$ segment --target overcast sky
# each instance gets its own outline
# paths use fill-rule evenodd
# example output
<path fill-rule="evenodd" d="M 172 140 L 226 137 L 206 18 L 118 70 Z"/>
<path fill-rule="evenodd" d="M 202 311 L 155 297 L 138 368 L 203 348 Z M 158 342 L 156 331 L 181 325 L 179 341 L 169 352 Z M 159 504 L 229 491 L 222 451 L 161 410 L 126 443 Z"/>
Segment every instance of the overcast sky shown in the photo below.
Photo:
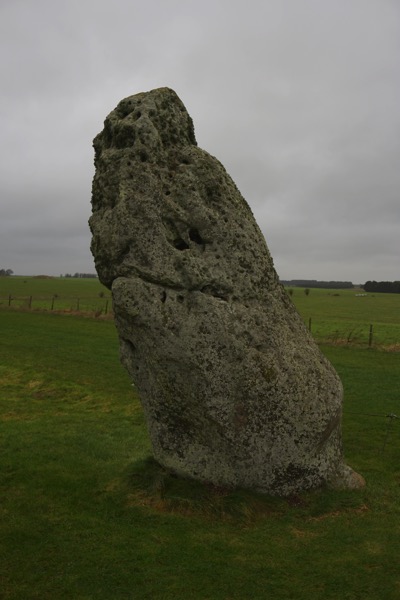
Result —
<path fill-rule="evenodd" d="M 221 161 L 249 203 L 262 230 L 281 278 L 338 279 L 364 283 L 367 279 L 400 280 L 400 3 L 396 0 L 50 0 L 0 0 L 0 184 L 1 188 L 0 267 L 25 275 L 94 272 L 87 221 L 90 215 L 91 181 L 94 173 L 92 139 L 102 129 L 104 118 L 123 97 L 166 85 L 176 90 L 194 121 L 198 144 Z"/>

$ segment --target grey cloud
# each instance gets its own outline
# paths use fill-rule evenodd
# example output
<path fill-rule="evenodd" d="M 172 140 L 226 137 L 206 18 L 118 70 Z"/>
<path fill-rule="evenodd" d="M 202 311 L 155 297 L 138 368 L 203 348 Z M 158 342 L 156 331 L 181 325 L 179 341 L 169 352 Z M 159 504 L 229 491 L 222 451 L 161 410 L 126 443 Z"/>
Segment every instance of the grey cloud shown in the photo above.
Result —
<path fill-rule="evenodd" d="M 175 88 L 194 119 L 198 144 L 222 161 L 249 203 L 266 238 L 281 278 L 368 279 L 398 279 L 399 172 L 398 167 L 400 128 L 399 94 L 400 6 L 389 0 L 340 0 L 331 3 L 312 0 L 227 1 L 148 0 L 147 4 L 125 0 L 73 0 L 61 4 L 45 0 L 5 0 L 0 7 L 0 72 L 2 79 L 0 118 L 3 145 L 0 151 L 0 188 L 3 212 L 0 228 L 0 253 L 2 266 L 20 273 L 94 271 L 87 220 L 90 212 L 90 188 L 93 169 L 92 139 L 101 129 L 103 120 L 122 97 L 163 85 Z"/>

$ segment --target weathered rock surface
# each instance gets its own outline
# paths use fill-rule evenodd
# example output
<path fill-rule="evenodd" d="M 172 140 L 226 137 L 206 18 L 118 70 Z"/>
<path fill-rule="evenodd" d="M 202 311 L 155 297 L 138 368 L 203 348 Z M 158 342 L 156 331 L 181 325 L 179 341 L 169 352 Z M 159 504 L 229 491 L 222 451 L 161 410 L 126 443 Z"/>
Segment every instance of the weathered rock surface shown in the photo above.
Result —
<path fill-rule="evenodd" d="M 123 99 L 105 120 L 104 129 L 94 140 L 96 172 L 93 183 L 91 227 L 92 248 L 100 280 L 112 290 L 116 323 L 120 337 L 121 357 L 138 390 L 146 416 L 156 460 L 175 472 L 219 485 L 240 486 L 274 494 L 284 495 L 330 483 L 337 487 L 358 487 L 363 480 L 343 464 L 341 441 L 342 385 L 336 373 L 317 347 L 278 280 L 266 243 L 246 202 L 221 164 L 206 152 L 197 147 L 192 121 L 180 99 L 167 87 Z"/>

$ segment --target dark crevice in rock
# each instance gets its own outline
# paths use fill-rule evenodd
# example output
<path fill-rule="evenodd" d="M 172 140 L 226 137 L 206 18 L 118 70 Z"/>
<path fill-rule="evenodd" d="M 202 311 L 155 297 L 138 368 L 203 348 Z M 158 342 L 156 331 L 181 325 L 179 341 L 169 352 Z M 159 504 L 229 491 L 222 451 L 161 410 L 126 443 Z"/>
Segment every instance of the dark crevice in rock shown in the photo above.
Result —
<path fill-rule="evenodd" d="M 136 348 L 134 344 L 130 340 L 126 338 L 122 338 L 123 341 L 133 354 L 136 350 Z"/>
<path fill-rule="evenodd" d="M 181 231 L 186 228 L 186 224 L 182 223 L 179 225 L 175 222 L 173 218 L 168 217 L 163 219 L 163 224 L 166 231 L 166 236 L 168 243 L 172 245 L 176 249 L 180 251 L 187 250 L 189 249 L 189 244 L 182 237 Z"/>
<path fill-rule="evenodd" d="M 189 231 L 189 236 L 190 240 L 194 242 L 199 245 L 203 245 L 205 243 L 204 242 L 199 232 L 196 228 L 190 228 Z"/>
<path fill-rule="evenodd" d="M 138 267 L 131 266 L 129 270 L 129 275 L 121 275 L 120 277 L 126 277 L 131 278 L 135 276 L 144 282 L 154 285 L 158 287 L 165 288 L 168 290 L 183 291 L 195 291 L 193 290 L 189 290 L 185 287 L 174 282 L 169 280 L 162 280 L 150 274 L 140 270 Z M 161 292 L 167 294 L 165 289 Z M 119 278 L 119 277 L 114 279 L 115 280 Z"/>
<path fill-rule="evenodd" d="M 135 274 L 140 279 L 145 282 L 159 287 L 166 288 L 162 290 L 160 298 L 163 304 L 167 298 L 167 290 L 172 290 L 178 292 L 185 292 L 189 293 L 194 292 L 198 292 L 218 298 L 223 301 L 228 302 L 232 291 L 223 286 L 218 287 L 217 283 L 209 284 L 202 284 L 198 286 L 190 287 L 186 287 L 173 282 L 160 280 L 147 273 L 145 273 L 136 267 L 132 269 L 129 276 L 131 277 Z M 178 296 L 177 299 L 180 303 L 184 300 L 184 296 Z M 236 296 L 235 300 L 239 300 Z"/>
<path fill-rule="evenodd" d="M 320 442 L 316 448 L 315 453 L 318 454 L 324 448 L 333 432 L 340 426 L 341 418 L 341 410 L 339 410 L 329 421 L 324 431 L 321 436 Z"/>
<path fill-rule="evenodd" d="M 173 244 L 176 249 L 181 251 L 190 249 L 189 248 L 189 245 L 181 238 L 176 238 L 173 243 Z"/>
<path fill-rule="evenodd" d="M 227 292 L 227 290 L 220 289 L 213 285 L 204 285 L 199 291 L 204 294 L 213 296 L 217 298 L 226 302 L 230 301 L 229 300 L 229 296 Z"/>

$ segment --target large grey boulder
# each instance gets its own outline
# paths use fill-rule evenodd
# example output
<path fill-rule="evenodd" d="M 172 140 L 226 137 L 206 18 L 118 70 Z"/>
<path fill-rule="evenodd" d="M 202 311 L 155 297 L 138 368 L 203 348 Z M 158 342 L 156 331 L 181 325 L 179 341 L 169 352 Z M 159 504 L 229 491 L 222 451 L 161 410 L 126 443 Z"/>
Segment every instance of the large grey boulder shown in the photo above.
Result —
<path fill-rule="evenodd" d="M 133 379 L 143 405 L 156 460 L 176 473 L 224 486 L 240 486 L 282 496 L 326 484 L 341 487 L 359 487 L 363 480 L 343 463 L 341 440 L 342 385 L 335 371 L 320 352 L 278 280 L 266 243 L 249 207 L 222 165 L 196 144 L 192 121 L 180 99 L 171 89 L 163 88 L 125 98 L 105 120 L 104 129 L 94 140 L 96 170 L 93 183 L 91 227 L 93 253 L 100 280 L 112 290 L 116 326 L 119 332 L 122 361 Z"/>

